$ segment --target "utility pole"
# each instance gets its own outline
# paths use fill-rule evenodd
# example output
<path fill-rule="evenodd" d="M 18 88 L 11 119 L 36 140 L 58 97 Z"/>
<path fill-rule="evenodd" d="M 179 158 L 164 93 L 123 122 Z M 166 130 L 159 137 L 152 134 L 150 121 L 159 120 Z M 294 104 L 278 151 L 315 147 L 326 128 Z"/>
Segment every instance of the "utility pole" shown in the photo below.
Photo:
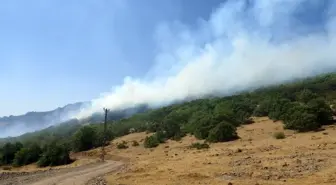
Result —
<path fill-rule="evenodd" d="M 104 123 L 103 138 L 102 152 L 101 157 L 101 158 L 104 163 L 105 157 L 105 152 L 106 136 L 107 120 L 107 116 L 109 109 L 105 108 L 103 108 L 105 115 Z"/>

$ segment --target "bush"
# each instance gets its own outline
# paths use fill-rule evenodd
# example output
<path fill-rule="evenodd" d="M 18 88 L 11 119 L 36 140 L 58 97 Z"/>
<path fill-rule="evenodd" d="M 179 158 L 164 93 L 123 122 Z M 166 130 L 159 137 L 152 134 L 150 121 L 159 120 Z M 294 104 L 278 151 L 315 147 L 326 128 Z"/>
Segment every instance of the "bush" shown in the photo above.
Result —
<path fill-rule="evenodd" d="M 21 166 L 27 163 L 27 159 L 26 159 L 28 155 L 29 152 L 27 148 L 22 148 L 21 150 L 15 153 L 15 156 L 13 161 L 13 165 L 16 166 Z"/>
<path fill-rule="evenodd" d="M 95 147 L 106 146 L 110 143 L 108 142 L 111 141 L 115 136 L 111 128 L 109 127 L 108 126 L 106 130 L 104 134 L 104 130 L 103 127 L 97 127 L 99 128 L 95 128 L 96 134 L 96 139 L 94 143 L 93 142 L 94 146 Z M 105 144 L 104 142 L 105 139 Z"/>
<path fill-rule="evenodd" d="M 206 143 L 202 143 L 196 142 L 198 143 L 193 143 L 188 147 L 191 148 L 195 148 L 199 150 L 202 149 L 207 149 L 211 147 Z"/>
<path fill-rule="evenodd" d="M 309 113 L 314 114 L 317 116 L 317 122 L 322 125 L 325 125 L 331 123 L 333 119 L 333 112 L 331 108 L 323 99 L 319 98 L 318 99 L 314 99 L 310 100 L 307 104 L 308 110 Z"/>
<path fill-rule="evenodd" d="M 21 148 L 17 153 L 16 151 L 15 157 L 13 163 L 16 166 L 20 166 L 30 164 L 38 161 L 42 152 L 42 151 L 39 145 L 35 144 L 31 144 L 31 145 L 24 148 Z"/>
<path fill-rule="evenodd" d="M 291 114 L 289 114 L 284 121 L 285 127 L 286 129 L 290 129 L 295 130 L 299 132 L 304 132 L 317 130 L 321 126 L 320 123 L 317 122 L 317 116 L 314 114 L 308 112 L 306 107 L 303 105 L 296 105 L 287 111 Z"/>
<path fill-rule="evenodd" d="M 122 142 L 117 144 L 117 148 L 120 149 L 127 149 L 128 147 L 127 142 L 126 141 L 122 141 Z"/>
<path fill-rule="evenodd" d="M 157 139 L 159 143 L 165 143 L 167 139 L 166 134 L 164 131 L 157 131 L 154 135 L 153 133 L 153 137 L 157 137 L 155 138 Z"/>
<path fill-rule="evenodd" d="M 10 143 L 6 143 L 2 148 L 2 161 L 1 163 L 5 165 L 8 164 L 12 164 L 15 156 L 15 153 L 20 150 L 23 146 L 20 142 L 16 142 L 15 144 Z"/>
<path fill-rule="evenodd" d="M 38 166 L 42 167 L 49 166 L 54 166 L 68 164 L 71 162 L 70 156 L 69 155 L 70 149 L 63 144 L 62 144 L 54 141 L 49 144 L 46 145 L 43 149 L 43 153 L 38 162 L 37 161 Z"/>
<path fill-rule="evenodd" d="M 3 164 L 3 154 L 1 153 L 1 149 L 0 152 L 0 166 L 4 165 Z"/>
<path fill-rule="evenodd" d="M 277 132 L 273 134 L 273 137 L 276 139 L 284 139 L 285 138 L 285 134 L 282 132 Z"/>
<path fill-rule="evenodd" d="M 132 140 L 132 146 L 139 146 L 139 143 L 138 142 L 134 140 L 133 142 Z"/>
<path fill-rule="evenodd" d="M 180 135 L 181 131 L 180 126 L 175 119 L 171 118 L 166 118 L 168 119 L 165 119 L 161 125 L 160 131 L 161 130 L 164 134 L 166 139 L 169 139 L 175 137 L 173 136 L 177 136 Z"/>
<path fill-rule="evenodd" d="M 197 139 L 206 139 L 208 136 L 210 128 L 211 129 L 216 125 L 217 121 L 214 119 L 213 119 L 212 115 L 210 115 L 204 112 L 200 111 L 193 113 L 188 123 L 190 128 L 189 128 Z M 216 118 L 218 117 L 217 115 Z"/>
<path fill-rule="evenodd" d="M 304 89 L 298 93 L 297 94 L 296 100 L 297 99 L 299 101 L 306 103 L 313 99 L 317 98 L 318 97 L 317 94 L 313 93 L 311 90 L 307 89 Z"/>
<path fill-rule="evenodd" d="M 234 140 L 238 138 L 236 131 L 236 127 L 230 124 L 225 122 L 221 122 L 214 128 L 209 131 L 209 135 L 207 139 L 208 141 L 213 142 L 222 142 Z"/>
<path fill-rule="evenodd" d="M 95 144 L 97 141 L 97 136 L 96 129 L 91 126 L 84 126 L 78 130 L 74 135 L 72 141 L 73 146 L 73 150 L 76 152 L 85 151 L 94 148 Z"/>
<path fill-rule="evenodd" d="M 177 134 L 171 138 L 172 140 L 176 141 L 180 141 L 182 138 L 183 137 L 186 135 L 184 133 L 180 133 L 178 134 Z"/>
<path fill-rule="evenodd" d="M 153 148 L 157 147 L 160 143 L 160 142 L 155 134 L 153 135 L 148 137 L 148 136 L 145 138 L 144 143 L 144 147 L 147 148 Z"/>
<path fill-rule="evenodd" d="M 278 120 L 282 120 L 287 116 L 287 112 L 290 107 L 293 106 L 290 101 L 290 100 L 283 98 L 279 98 L 274 100 L 268 115 L 271 119 L 276 121 Z"/>

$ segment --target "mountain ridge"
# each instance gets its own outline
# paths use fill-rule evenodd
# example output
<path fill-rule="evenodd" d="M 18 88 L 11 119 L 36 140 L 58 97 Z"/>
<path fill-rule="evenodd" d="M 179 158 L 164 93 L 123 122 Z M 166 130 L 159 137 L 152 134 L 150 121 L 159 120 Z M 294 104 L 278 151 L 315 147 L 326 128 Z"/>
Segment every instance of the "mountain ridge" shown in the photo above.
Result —
<path fill-rule="evenodd" d="M 16 136 L 24 133 L 38 130 L 69 120 L 69 114 L 74 113 L 79 110 L 90 102 L 78 102 L 72 103 L 52 110 L 39 112 L 37 111 L 31 111 L 21 115 L 13 115 L 0 117 L 0 137 Z"/>

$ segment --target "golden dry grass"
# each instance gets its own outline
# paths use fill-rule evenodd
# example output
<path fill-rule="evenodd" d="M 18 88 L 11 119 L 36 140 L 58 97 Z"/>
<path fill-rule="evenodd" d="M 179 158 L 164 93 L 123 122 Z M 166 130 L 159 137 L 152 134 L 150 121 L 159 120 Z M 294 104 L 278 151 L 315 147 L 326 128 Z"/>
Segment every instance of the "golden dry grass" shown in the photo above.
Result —
<path fill-rule="evenodd" d="M 115 140 L 107 149 L 109 156 L 122 156 L 123 158 L 129 158 L 129 164 L 126 170 L 107 175 L 106 179 L 110 185 L 120 184 L 131 185 L 145 185 L 154 184 L 158 185 L 207 184 L 215 185 L 232 183 L 242 185 L 253 185 L 257 184 L 264 185 L 268 184 L 277 185 L 283 184 L 298 185 L 315 184 L 336 185 L 336 126 L 327 126 L 325 131 L 310 133 L 294 133 L 293 131 L 283 130 L 281 122 L 274 123 L 266 118 L 257 118 L 256 123 L 244 126 L 238 129 L 238 133 L 241 139 L 232 142 L 211 144 L 210 150 L 203 150 L 189 149 L 188 146 L 192 143 L 197 141 L 194 137 L 190 136 L 184 137 L 181 142 L 171 141 L 161 145 L 154 149 L 145 149 L 142 145 L 146 133 L 139 133 L 131 134 Z M 126 141 L 130 144 L 128 149 L 116 149 L 115 144 L 122 141 Z M 278 140 L 273 137 L 274 132 L 278 132 L 283 131 L 287 137 L 282 140 Z M 133 140 L 139 141 L 140 146 L 136 147 L 130 146 Z M 98 154 L 98 149 L 88 152 L 93 155 Z"/>
<path fill-rule="evenodd" d="M 110 145 L 106 147 L 107 154 L 106 159 L 121 161 L 128 164 L 127 167 L 120 171 L 114 172 L 105 176 L 109 185 L 123 184 L 124 185 L 186 185 L 201 184 L 222 185 L 230 182 L 234 185 L 254 185 L 258 184 L 263 185 L 311 185 L 315 184 L 332 185 L 336 185 L 336 125 L 325 127 L 325 131 L 305 133 L 294 133 L 293 131 L 283 130 L 281 122 L 274 122 L 266 118 L 255 118 L 256 123 L 238 128 L 238 135 L 242 138 L 231 142 L 211 144 L 209 149 L 198 150 L 188 148 L 189 145 L 195 142 L 202 142 L 191 136 L 186 136 L 180 141 L 169 141 L 153 149 L 145 149 L 143 146 L 143 141 L 146 136 L 151 134 L 141 133 L 135 133 L 114 140 Z M 69 168 L 98 161 L 101 152 L 100 148 L 88 151 L 72 154 L 72 157 L 79 159 L 73 163 L 55 168 Z M 38 169 L 35 164 L 13 169 L 11 171 L 33 171 Z M 284 139 L 278 140 L 273 137 L 274 132 L 284 132 L 287 137 Z M 116 144 L 123 141 L 128 142 L 129 149 L 117 149 Z M 132 140 L 138 141 L 140 146 L 132 146 Z M 39 169 L 41 170 L 49 169 L 50 167 Z"/>

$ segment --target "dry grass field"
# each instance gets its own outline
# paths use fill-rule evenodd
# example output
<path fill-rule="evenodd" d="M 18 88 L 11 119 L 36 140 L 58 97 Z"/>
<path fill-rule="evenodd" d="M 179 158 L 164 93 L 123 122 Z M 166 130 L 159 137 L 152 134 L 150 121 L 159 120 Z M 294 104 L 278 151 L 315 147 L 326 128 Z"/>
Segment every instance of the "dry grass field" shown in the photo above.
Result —
<path fill-rule="evenodd" d="M 147 134 L 139 133 L 131 134 L 115 140 L 107 149 L 110 157 L 116 159 L 115 156 L 121 156 L 129 159 L 129 165 L 125 170 L 109 174 L 105 177 L 110 185 L 124 184 L 125 185 L 147 185 L 151 184 L 162 185 L 203 184 L 222 185 L 231 183 L 235 185 L 265 185 L 269 184 L 276 185 L 284 184 L 293 185 L 304 185 L 313 184 L 336 185 L 336 126 L 326 126 L 324 131 L 305 133 L 295 133 L 292 131 L 283 130 L 281 122 L 274 122 L 266 118 L 258 118 L 254 124 L 242 126 L 238 129 L 238 133 L 241 139 L 232 142 L 211 144 L 209 149 L 198 150 L 187 148 L 191 143 L 198 142 L 193 136 L 188 136 L 179 141 L 170 141 L 160 145 L 154 149 L 145 149 L 142 145 L 143 140 Z M 118 149 L 115 147 L 117 142 L 128 141 L 129 149 Z M 272 134 L 283 131 L 285 133 L 286 139 L 275 139 Z M 95 150 L 85 153 L 94 157 L 100 150 Z M 140 145 L 136 147 L 132 146 L 132 140 L 138 141 Z"/>
<path fill-rule="evenodd" d="M 274 122 L 266 118 L 256 118 L 255 123 L 239 127 L 237 132 L 241 139 L 229 142 L 210 144 L 210 148 L 198 150 L 189 148 L 192 143 L 201 142 L 192 136 L 186 136 L 180 141 L 168 141 L 151 150 L 143 147 L 144 138 L 150 134 L 143 133 L 134 133 L 114 140 L 110 145 L 106 147 L 107 155 L 106 159 L 123 162 L 127 166 L 105 175 L 105 179 L 109 185 L 191 185 L 195 184 L 214 185 L 232 184 L 237 185 L 314 185 L 318 184 L 329 185 L 336 185 L 336 125 L 326 126 L 321 132 L 297 133 L 283 129 L 281 122 Z M 84 165 L 99 161 L 101 148 L 74 154 L 71 156 L 77 159 L 74 163 L 56 168 L 64 168 L 63 173 L 55 172 L 60 178 L 67 174 L 70 181 L 70 173 L 77 173 L 77 167 L 83 171 L 97 168 Z M 38 168 L 33 164 L 19 168 L 12 168 L 12 172 L 34 171 Z M 117 149 L 116 144 L 124 141 L 128 143 L 129 149 Z M 274 134 L 278 132 L 284 132 L 285 139 L 275 139 Z M 133 141 L 139 142 L 140 146 L 132 146 Z M 86 174 L 82 174 L 83 178 L 90 177 Z M 37 170 L 47 170 L 50 168 L 43 168 Z M 97 167 L 100 171 L 103 166 Z M 66 169 L 71 170 L 67 173 Z"/>

